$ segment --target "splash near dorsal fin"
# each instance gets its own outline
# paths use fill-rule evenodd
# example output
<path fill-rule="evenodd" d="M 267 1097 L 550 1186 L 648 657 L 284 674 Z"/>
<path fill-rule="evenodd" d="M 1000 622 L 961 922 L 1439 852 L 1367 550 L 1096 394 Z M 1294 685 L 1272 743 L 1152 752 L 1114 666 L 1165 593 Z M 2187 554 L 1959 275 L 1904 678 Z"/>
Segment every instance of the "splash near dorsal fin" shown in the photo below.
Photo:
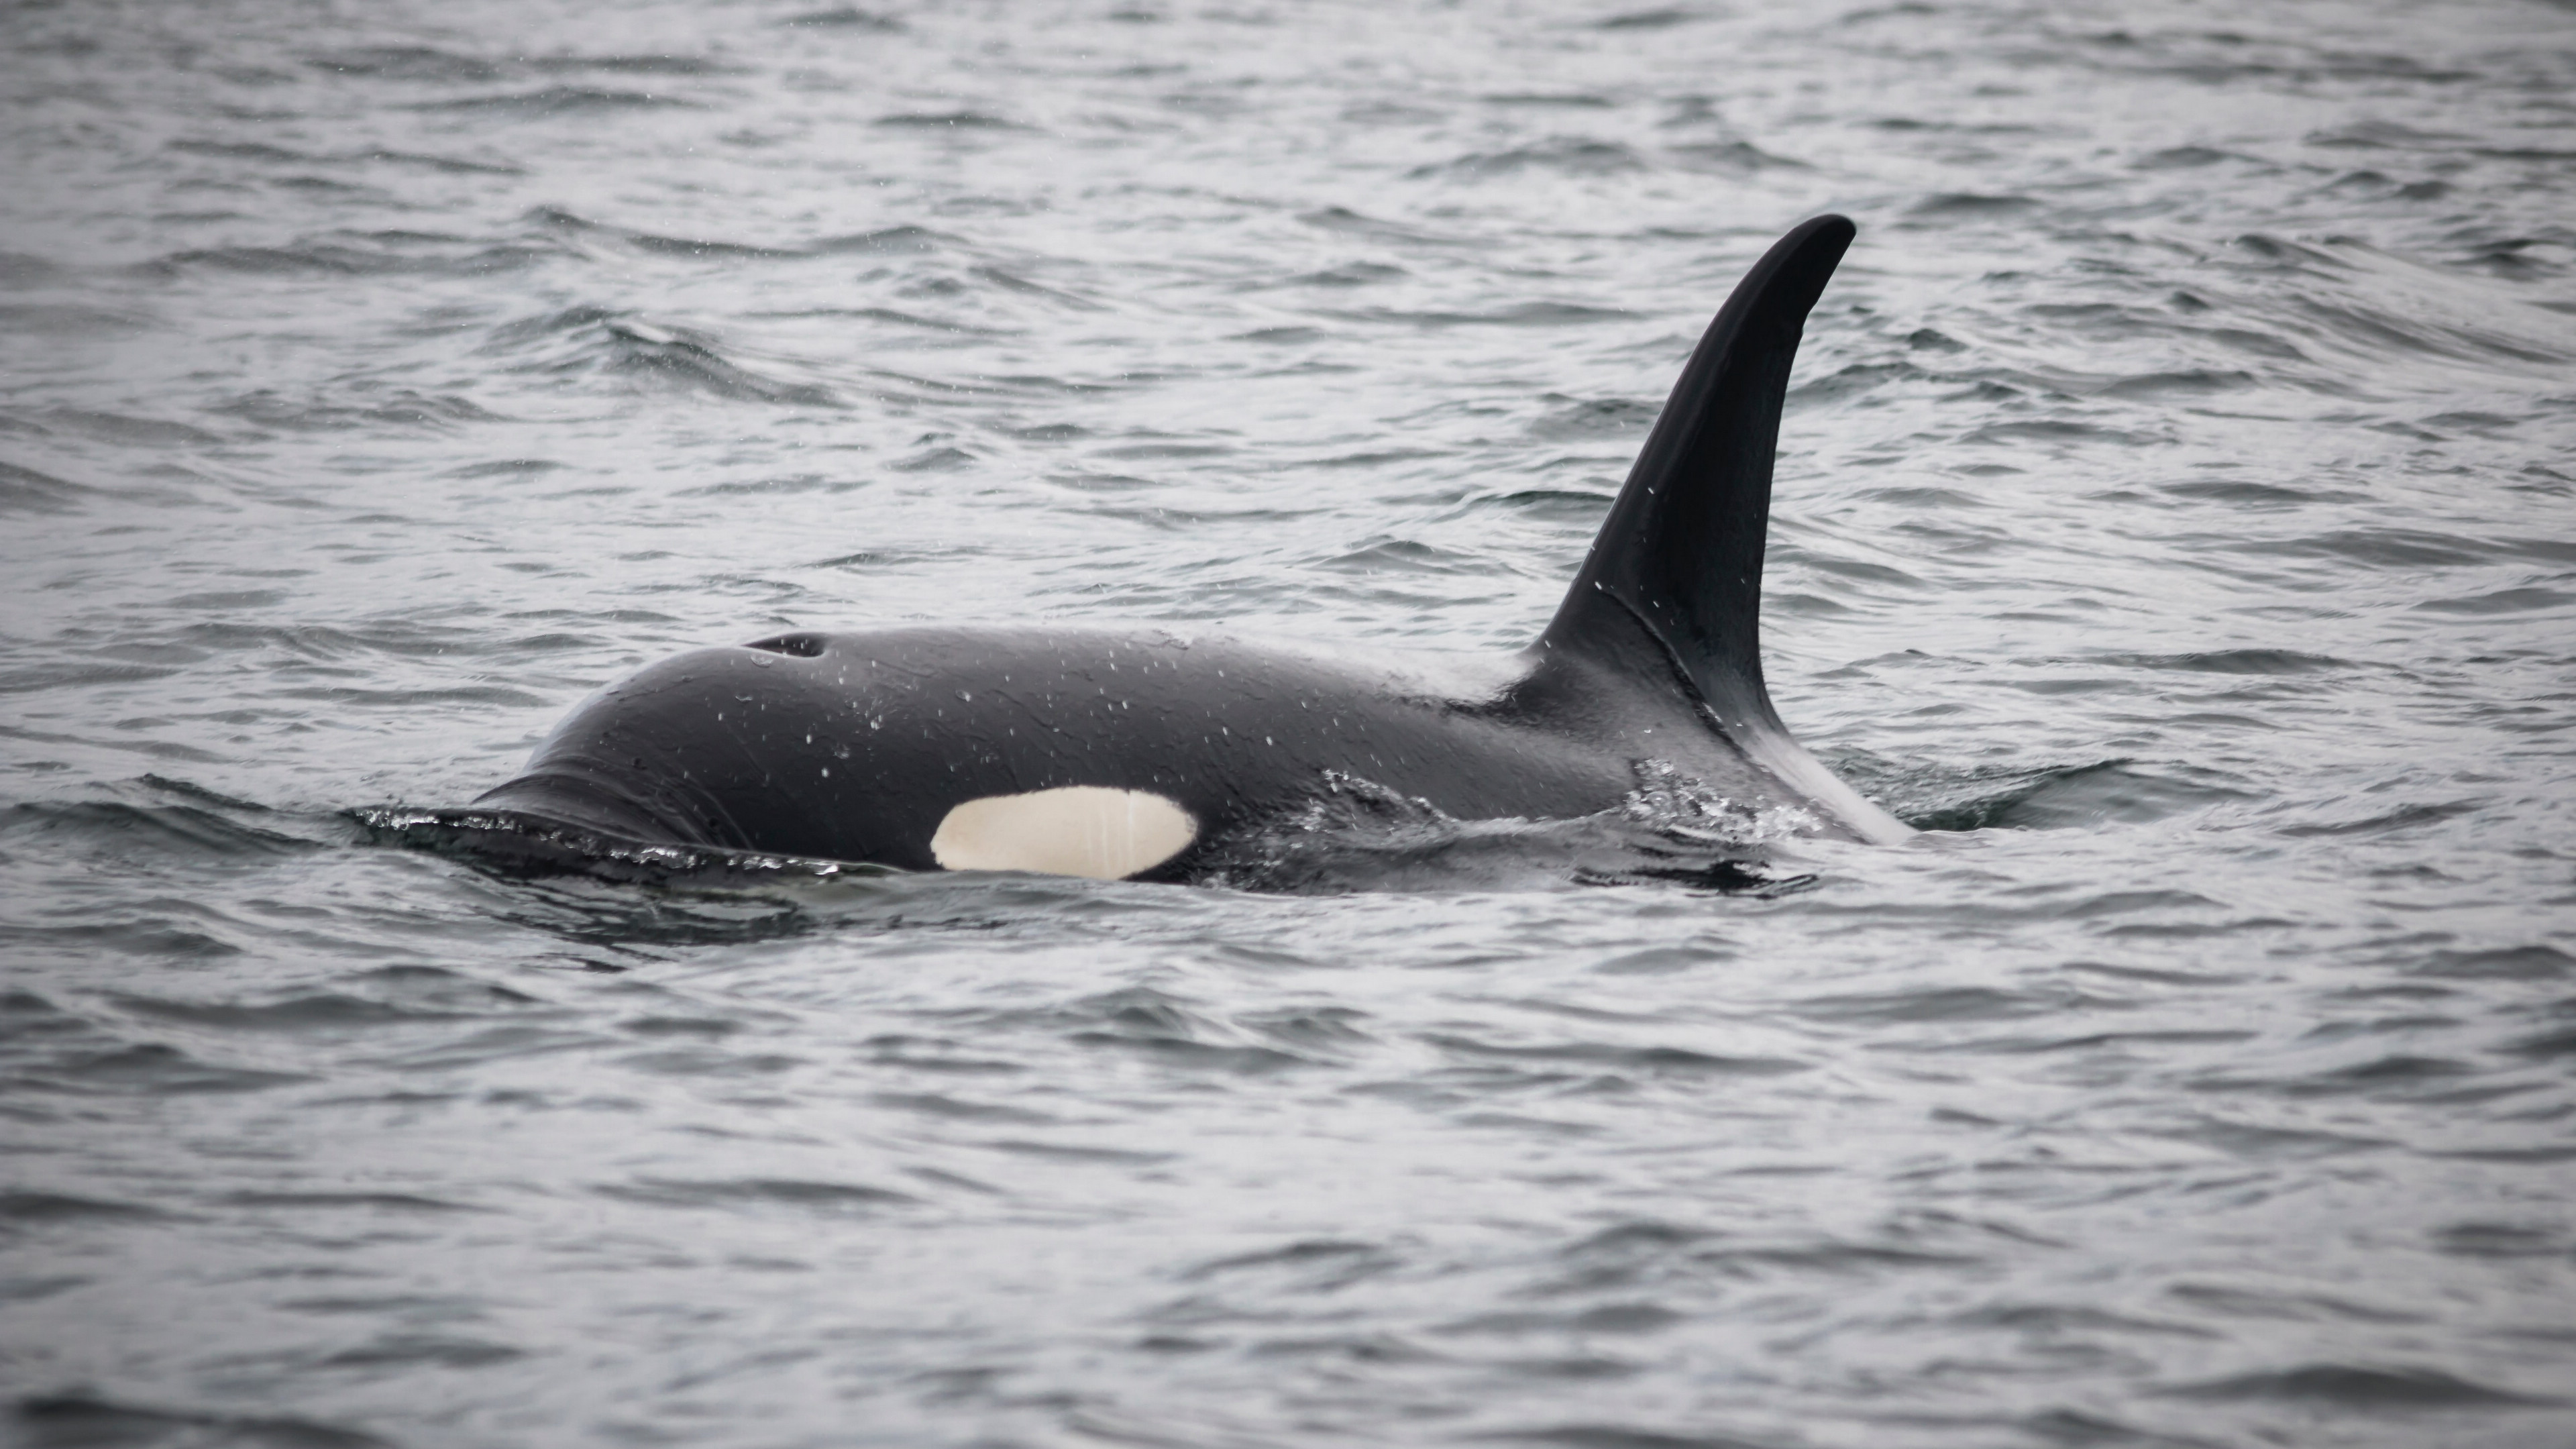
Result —
<path fill-rule="evenodd" d="M 1541 652 L 1596 658 L 1634 657 L 1644 634 L 1724 735 L 1760 766 L 1838 814 L 1863 838 L 1894 838 L 1911 832 L 1834 777 L 1791 739 L 1766 694 L 1759 649 L 1760 588 L 1780 414 L 1803 324 L 1856 233 L 1853 222 L 1825 214 L 1792 229 L 1753 266 L 1717 315 L 1683 370 L 1560 608 L 1538 642 Z"/>

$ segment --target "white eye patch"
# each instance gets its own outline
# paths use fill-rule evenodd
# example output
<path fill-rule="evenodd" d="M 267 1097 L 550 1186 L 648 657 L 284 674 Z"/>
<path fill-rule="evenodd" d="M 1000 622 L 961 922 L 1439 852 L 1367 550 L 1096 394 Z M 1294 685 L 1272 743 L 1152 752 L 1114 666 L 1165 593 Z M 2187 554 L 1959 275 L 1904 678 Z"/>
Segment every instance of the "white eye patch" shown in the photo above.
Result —
<path fill-rule="evenodd" d="M 1148 792 L 1093 786 L 1075 786 L 975 799 L 951 808 L 929 842 L 934 859 L 946 870 L 1005 870 L 1119 880 L 1174 858 L 1196 838 L 1199 823 L 1174 800 Z"/>

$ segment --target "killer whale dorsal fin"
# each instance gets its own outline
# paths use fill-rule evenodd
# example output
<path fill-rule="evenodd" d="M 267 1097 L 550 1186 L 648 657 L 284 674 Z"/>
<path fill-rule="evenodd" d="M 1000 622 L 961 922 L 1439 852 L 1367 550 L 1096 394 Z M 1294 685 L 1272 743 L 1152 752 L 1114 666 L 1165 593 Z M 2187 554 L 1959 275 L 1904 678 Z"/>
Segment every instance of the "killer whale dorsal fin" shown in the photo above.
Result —
<path fill-rule="evenodd" d="M 1760 589 L 1780 414 L 1804 323 L 1857 231 L 1849 219 L 1829 213 L 1804 222 L 1773 245 L 1740 282 L 1693 351 L 1572 585 L 1533 652 L 1545 655 L 1637 659 L 1645 635 L 1724 735 L 1763 767 L 1836 813 L 1865 838 L 1911 833 L 1827 772 L 1790 737 L 1767 696 L 1759 649 Z"/>
<path fill-rule="evenodd" d="M 1539 641 L 1546 650 L 1585 652 L 1631 637 L 1641 624 L 1662 643 L 1703 701 L 1731 728 L 1782 731 L 1762 681 L 1758 627 L 1760 587 L 1780 412 L 1804 321 L 1856 232 L 1846 218 L 1826 214 L 1800 225 L 1772 247 L 1740 282 L 1689 358 L 1563 603 Z"/>

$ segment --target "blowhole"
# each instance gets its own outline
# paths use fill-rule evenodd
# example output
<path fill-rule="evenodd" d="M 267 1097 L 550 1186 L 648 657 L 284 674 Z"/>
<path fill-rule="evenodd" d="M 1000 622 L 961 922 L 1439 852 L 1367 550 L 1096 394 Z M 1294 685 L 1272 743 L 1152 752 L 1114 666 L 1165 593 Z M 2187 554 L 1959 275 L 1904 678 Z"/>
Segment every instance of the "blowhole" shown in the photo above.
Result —
<path fill-rule="evenodd" d="M 820 657 L 825 651 L 826 641 L 822 636 L 808 633 L 782 635 L 751 643 L 744 647 L 788 656 L 808 658 Z"/>

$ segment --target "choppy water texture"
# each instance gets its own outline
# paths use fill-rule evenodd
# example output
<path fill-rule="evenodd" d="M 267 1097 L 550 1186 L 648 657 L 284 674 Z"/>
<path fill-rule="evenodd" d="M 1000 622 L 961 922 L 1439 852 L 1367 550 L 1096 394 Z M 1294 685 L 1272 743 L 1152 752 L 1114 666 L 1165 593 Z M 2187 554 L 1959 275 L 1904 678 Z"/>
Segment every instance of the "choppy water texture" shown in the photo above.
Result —
<path fill-rule="evenodd" d="M 7 1433 L 26 1445 L 1376 1445 L 1704 1446 L 2563 1445 L 2576 1441 L 2576 882 L 2569 718 L 2576 671 L 2576 14 L 2562 4 L 1258 4 L 100 4 L 0 11 L 0 684 Z M 920 618 L 1184 625 L 1363 647 L 1512 648 L 1545 620 L 1699 326 L 1778 230 L 1835 208 L 1863 235 L 1811 326 L 1784 436 L 1766 638 L 1781 711 L 1823 757 L 1931 833 L 1907 848 L 1794 851 L 1803 889 L 1572 884 L 1580 842 L 1408 825 L 1318 856 L 1304 895 L 946 876 L 694 885 L 512 880 L 369 837 L 350 811 L 470 800 L 591 687 L 683 646 Z"/>

